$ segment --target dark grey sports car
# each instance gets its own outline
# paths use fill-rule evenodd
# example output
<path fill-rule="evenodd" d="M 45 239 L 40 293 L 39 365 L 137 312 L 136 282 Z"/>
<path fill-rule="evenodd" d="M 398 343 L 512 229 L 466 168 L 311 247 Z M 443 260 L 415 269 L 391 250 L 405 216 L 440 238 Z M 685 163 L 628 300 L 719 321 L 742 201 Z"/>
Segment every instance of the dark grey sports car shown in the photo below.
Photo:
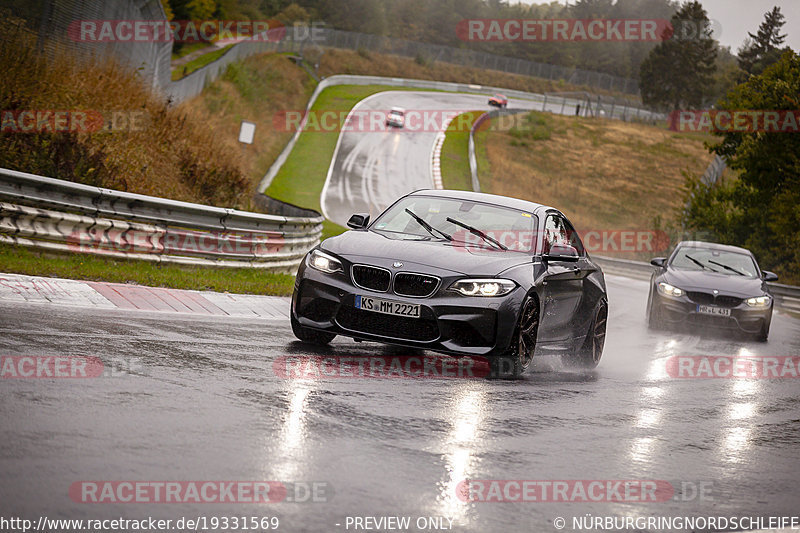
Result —
<path fill-rule="evenodd" d="M 608 306 L 603 272 L 590 258 L 567 218 L 557 209 L 517 199 L 471 192 L 422 190 L 402 197 L 371 223 L 368 215 L 353 215 L 347 225 L 353 230 L 326 240 L 307 255 L 298 270 L 291 307 L 291 325 L 296 336 L 303 341 L 327 344 L 337 335 L 431 350 L 454 355 L 474 355 L 488 358 L 496 375 L 519 375 L 526 369 L 535 353 L 559 353 L 585 367 L 596 367 L 603 352 Z"/>
<path fill-rule="evenodd" d="M 655 258 L 651 262 L 657 269 L 652 276 L 647 308 L 649 326 L 654 329 L 684 324 L 703 327 L 723 328 L 743 331 L 762 341 L 768 338 L 773 307 L 773 300 L 766 282 L 779 279 L 774 273 L 760 270 L 754 256 L 749 250 L 733 246 L 696 241 L 685 241 L 679 243 L 669 258 Z"/>

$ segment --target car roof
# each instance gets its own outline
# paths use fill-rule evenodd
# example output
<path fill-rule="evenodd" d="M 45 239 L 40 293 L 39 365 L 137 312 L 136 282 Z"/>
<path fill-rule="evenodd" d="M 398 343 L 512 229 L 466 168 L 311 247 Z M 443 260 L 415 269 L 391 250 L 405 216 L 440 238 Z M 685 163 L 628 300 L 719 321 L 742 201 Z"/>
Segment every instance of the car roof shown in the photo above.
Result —
<path fill-rule="evenodd" d="M 726 251 L 737 253 L 743 253 L 749 255 L 753 255 L 751 251 L 747 249 L 735 246 L 703 241 L 682 241 L 677 244 L 676 248 L 683 247 L 706 248 L 715 250 Z"/>
<path fill-rule="evenodd" d="M 498 195 L 468 191 L 429 189 L 424 189 L 412 192 L 409 196 L 428 196 L 449 198 L 460 200 L 480 202 L 499 205 L 530 213 L 535 213 L 539 211 L 557 210 L 551 207 L 528 201 L 515 198 Z"/>
<path fill-rule="evenodd" d="M 405 113 L 405 109 L 400 107 L 393 107 L 390 109 L 390 113 L 392 112 L 396 112 Z"/>

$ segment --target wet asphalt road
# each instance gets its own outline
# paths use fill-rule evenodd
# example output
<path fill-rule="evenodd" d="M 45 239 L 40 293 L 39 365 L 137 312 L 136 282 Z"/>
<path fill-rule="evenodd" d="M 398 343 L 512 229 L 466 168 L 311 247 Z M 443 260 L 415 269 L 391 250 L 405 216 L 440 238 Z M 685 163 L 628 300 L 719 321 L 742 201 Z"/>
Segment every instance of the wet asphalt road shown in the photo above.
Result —
<path fill-rule="evenodd" d="M 487 96 L 425 91 L 385 91 L 363 99 L 350 112 L 357 117 L 358 113 L 376 110 L 386 112 L 394 106 L 405 108 L 408 115 L 406 128 L 391 128 L 381 124 L 379 129 L 358 127 L 358 122 L 353 122 L 352 131 L 344 131 L 340 136 L 321 198 L 322 209 L 327 218 L 343 226 L 354 212 L 366 212 L 376 216 L 398 198 L 415 190 L 434 187 L 431 171 L 432 150 L 442 122 L 442 115 L 446 112 L 461 113 L 473 110 L 490 109 Z M 514 99 L 508 103 L 514 109 L 542 109 L 543 103 L 530 100 Z M 561 104 L 546 106 L 548 111 L 559 112 Z"/>
<path fill-rule="evenodd" d="M 665 372 L 665 359 L 674 355 L 800 355 L 800 320 L 778 312 L 774 317 L 770 342 L 765 344 L 685 333 L 649 333 L 644 324 L 646 282 L 608 276 L 611 311 L 605 356 L 597 370 L 587 373 L 563 370 L 557 361 L 541 359 L 521 381 L 442 379 L 287 379 L 276 376 L 273 364 L 280 356 L 303 354 L 371 355 L 402 354 L 406 351 L 337 338 L 329 351 L 315 351 L 294 341 L 287 321 L 229 321 L 127 312 L 94 312 L 48 306 L 0 303 L 0 354 L 95 356 L 133 373 L 94 379 L 5 379 L 0 382 L 0 516 L 81 518 L 215 516 L 278 516 L 281 531 L 346 531 L 346 516 L 428 516 L 453 518 L 453 531 L 552 531 L 555 517 L 571 518 L 580 515 L 747 516 L 797 515 L 800 439 L 800 380 L 672 379 Z M 260 504 L 89 504 L 73 502 L 67 493 L 71 484 L 83 480 L 269 480 L 325 483 L 328 502 Z M 458 483 L 468 478 L 530 480 L 667 480 L 685 493 L 663 503 L 467 503 L 457 496 Z M 705 483 L 706 496 L 698 499 L 690 488 Z"/>

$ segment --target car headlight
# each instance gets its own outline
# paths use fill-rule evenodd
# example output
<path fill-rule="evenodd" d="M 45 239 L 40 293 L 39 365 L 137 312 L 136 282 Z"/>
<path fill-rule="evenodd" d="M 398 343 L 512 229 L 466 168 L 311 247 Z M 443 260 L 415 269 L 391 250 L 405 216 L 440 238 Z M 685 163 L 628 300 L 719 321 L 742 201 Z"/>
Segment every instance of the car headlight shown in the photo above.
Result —
<path fill-rule="evenodd" d="M 658 285 L 658 292 L 666 296 L 675 297 L 679 297 L 683 296 L 686 292 L 681 289 L 664 282 L 660 282 Z"/>
<path fill-rule="evenodd" d="M 307 264 L 314 269 L 327 273 L 343 272 L 342 264 L 339 260 L 317 249 L 311 252 L 308 257 Z"/>
<path fill-rule="evenodd" d="M 769 296 L 766 295 L 758 297 L 754 297 L 746 299 L 746 304 L 751 307 L 767 307 L 771 300 Z"/>
<path fill-rule="evenodd" d="M 504 279 L 465 279 L 457 281 L 450 286 L 450 290 L 454 290 L 465 296 L 483 296 L 487 297 L 500 296 L 507 294 L 516 287 L 516 283 L 510 280 Z"/>

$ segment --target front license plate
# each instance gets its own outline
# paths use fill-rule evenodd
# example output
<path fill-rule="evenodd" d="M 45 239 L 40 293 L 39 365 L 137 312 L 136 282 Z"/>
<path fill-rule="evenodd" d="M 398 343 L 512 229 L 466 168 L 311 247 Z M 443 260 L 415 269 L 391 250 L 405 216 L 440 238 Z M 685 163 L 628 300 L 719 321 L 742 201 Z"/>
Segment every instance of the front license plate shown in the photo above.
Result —
<path fill-rule="evenodd" d="M 419 318 L 420 314 L 420 305 L 410 304 L 357 295 L 355 298 L 355 307 L 363 310 L 392 315 Z"/>
<path fill-rule="evenodd" d="M 702 314 L 706 314 L 720 316 L 729 317 L 732 311 L 728 308 L 713 307 L 713 306 L 698 305 L 697 312 Z"/>

